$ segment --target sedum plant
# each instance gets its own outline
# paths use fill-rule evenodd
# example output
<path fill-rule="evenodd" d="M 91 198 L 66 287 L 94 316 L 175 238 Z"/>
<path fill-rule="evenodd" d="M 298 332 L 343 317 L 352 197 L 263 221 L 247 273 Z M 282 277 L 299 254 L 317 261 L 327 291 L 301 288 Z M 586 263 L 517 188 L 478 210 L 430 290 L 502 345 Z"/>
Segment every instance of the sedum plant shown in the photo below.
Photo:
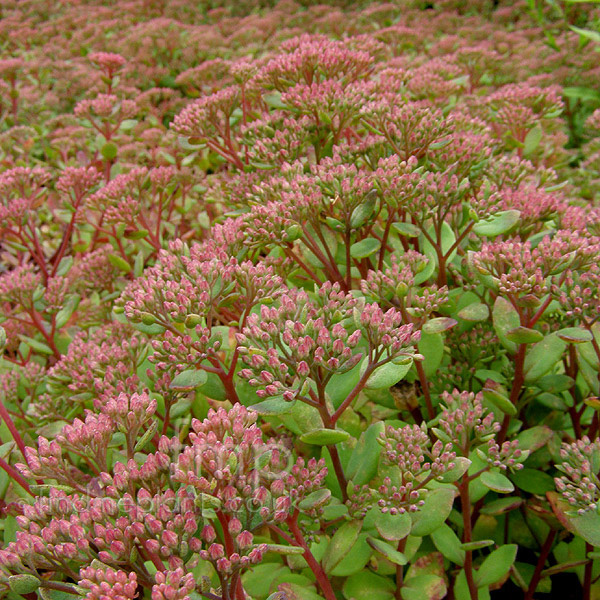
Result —
<path fill-rule="evenodd" d="M 600 595 L 600 316 L 599 107 L 597 53 L 599 12 L 594 3 L 432 2 L 352 3 L 140 1 L 116 4 L 4 1 L 0 17 L 0 500 L 0 597 L 9 600 L 135 600 L 484 600 L 512 594 L 525 599 L 572 596 L 590 600 Z"/>

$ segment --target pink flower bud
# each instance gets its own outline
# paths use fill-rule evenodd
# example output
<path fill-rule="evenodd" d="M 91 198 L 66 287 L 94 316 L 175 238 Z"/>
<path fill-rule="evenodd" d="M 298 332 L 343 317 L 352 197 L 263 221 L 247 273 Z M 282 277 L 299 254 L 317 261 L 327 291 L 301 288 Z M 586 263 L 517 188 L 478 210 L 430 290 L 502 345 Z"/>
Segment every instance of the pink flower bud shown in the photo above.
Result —
<path fill-rule="evenodd" d="M 235 535 L 236 534 L 240 532 L 242 528 L 242 524 L 239 519 L 238 519 L 234 517 L 234 518 L 229 521 L 228 526 L 229 532 Z"/>
<path fill-rule="evenodd" d="M 224 548 L 221 544 L 215 543 L 213 543 L 208 549 L 209 555 L 212 560 L 216 560 L 224 556 Z"/>
<path fill-rule="evenodd" d="M 237 544 L 240 549 L 245 549 L 251 546 L 253 542 L 253 534 L 245 529 L 244 531 L 240 532 L 236 539 Z"/>

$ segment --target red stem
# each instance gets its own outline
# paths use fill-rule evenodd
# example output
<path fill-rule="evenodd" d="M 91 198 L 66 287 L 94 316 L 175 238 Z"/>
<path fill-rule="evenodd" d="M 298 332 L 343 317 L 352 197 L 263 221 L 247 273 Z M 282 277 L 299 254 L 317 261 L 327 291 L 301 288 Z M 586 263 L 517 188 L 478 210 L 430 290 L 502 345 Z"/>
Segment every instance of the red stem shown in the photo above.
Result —
<path fill-rule="evenodd" d="M 468 481 L 464 481 L 458 486 L 461 500 L 461 510 L 463 518 L 463 543 L 468 543 L 472 541 L 471 516 L 471 506 L 468 487 Z M 470 594 L 471 600 L 478 600 L 478 594 L 473 575 L 472 550 L 466 550 L 465 554 L 464 569 Z"/>
<path fill-rule="evenodd" d="M 79 205 L 81 198 L 76 198 L 74 206 L 74 211 L 72 215 L 71 219 L 63 236 L 58 252 L 54 258 L 55 262 L 50 275 L 53 277 L 55 275 L 59 265 L 63 257 L 72 234 Z"/>
<path fill-rule="evenodd" d="M 403 584 L 403 565 L 396 565 L 396 592 L 395 594 L 396 600 L 402 600 L 402 595 L 401 591 Z M 404 552 L 408 538 L 406 537 L 398 542 L 397 550 L 402 553 Z"/>
<path fill-rule="evenodd" d="M 551 529 L 548 534 L 541 549 L 540 555 L 536 565 L 535 570 L 531 579 L 527 592 L 525 593 L 524 600 L 532 600 L 538 585 L 541 578 L 541 574 L 551 550 L 557 531 L 553 529 Z"/>
<path fill-rule="evenodd" d="M 331 426 L 334 426 L 336 422 L 346 409 L 363 389 L 367 381 L 377 366 L 376 364 L 370 364 L 366 369 L 359 381 L 347 397 L 333 414 L 330 418 L 330 422 Z"/>
<path fill-rule="evenodd" d="M 28 313 L 30 316 L 34 325 L 43 336 L 54 355 L 56 359 L 60 359 L 62 355 L 57 348 L 53 339 L 46 331 L 38 313 L 33 307 Z"/>
<path fill-rule="evenodd" d="M 513 405 L 516 405 L 524 383 L 524 372 L 523 372 L 526 349 L 526 344 L 519 344 L 515 359 L 515 371 L 513 379 L 513 384 L 510 396 L 510 400 Z M 503 420 L 502 427 L 498 435 L 497 440 L 498 444 L 502 444 L 506 438 L 507 431 L 510 421 L 510 415 L 506 414 Z"/>
<path fill-rule="evenodd" d="M 7 463 L 4 459 L 0 457 L 0 466 L 8 475 L 11 478 L 16 482 L 29 494 L 33 497 L 35 496 L 31 491 L 29 485 L 25 479 L 18 473 L 14 467 Z"/>
<path fill-rule="evenodd" d="M 292 533 L 297 544 L 305 549 L 303 556 L 315 576 L 318 585 L 326 600 L 337 600 L 329 579 L 321 567 L 312 554 L 297 524 L 298 510 L 296 509 L 293 515 L 286 520 L 289 528 Z"/>
<path fill-rule="evenodd" d="M 22 454 L 26 463 L 27 461 L 25 450 L 25 445 L 23 440 L 20 434 L 14 424 L 10 415 L 3 402 L 0 401 L 0 415 L 6 424 L 14 440 Z"/>
<path fill-rule="evenodd" d="M 585 567 L 584 571 L 583 592 L 582 600 L 591 600 L 592 571 L 593 565 L 593 561 L 589 560 Z M 593 550 L 593 546 L 586 542 L 585 547 L 586 555 Z"/>

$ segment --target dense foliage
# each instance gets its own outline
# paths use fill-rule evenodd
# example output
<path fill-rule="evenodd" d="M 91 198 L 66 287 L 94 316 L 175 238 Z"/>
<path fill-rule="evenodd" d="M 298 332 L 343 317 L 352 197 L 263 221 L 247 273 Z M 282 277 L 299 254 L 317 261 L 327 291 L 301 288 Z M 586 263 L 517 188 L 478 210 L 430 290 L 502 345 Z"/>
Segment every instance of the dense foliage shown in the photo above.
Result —
<path fill-rule="evenodd" d="M 569 587 L 576 598 L 600 598 L 600 9 L 592 1 L 410 1 L 315 4 L 285 0 L 275 4 L 178 0 L 85 1 L 0 0 L 0 528 L 0 596 L 8 599 L 177 600 L 318 600 L 474 600 L 511 595 L 528 600 Z"/>

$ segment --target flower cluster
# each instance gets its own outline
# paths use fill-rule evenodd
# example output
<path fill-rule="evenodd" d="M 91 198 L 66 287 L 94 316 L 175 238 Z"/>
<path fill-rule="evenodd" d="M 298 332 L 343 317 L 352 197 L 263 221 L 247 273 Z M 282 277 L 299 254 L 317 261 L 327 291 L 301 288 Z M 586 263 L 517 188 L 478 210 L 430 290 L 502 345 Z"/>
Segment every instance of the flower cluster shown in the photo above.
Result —
<path fill-rule="evenodd" d="M 453 461 L 456 456 L 450 443 L 445 444 L 438 439 L 432 446 L 426 427 L 414 425 L 400 428 L 387 427 L 384 433 L 378 440 L 383 446 L 382 457 L 385 464 L 397 467 L 400 476 L 397 483 L 387 476 L 378 490 L 381 497 L 377 503 L 383 513 L 390 511 L 390 514 L 400 514 L 407 511 L 412 512 L 418 511 L 424 504 L 423 498 L 427 492 L 426 485 L 431 481 L 441 477 L 456 465 Z"/>
<path fill-rule="evenodd" d="M 597 511 L 600 497 L 600 482 L 598 475 L 600 464 L 600 442 L 597 440 L 593 442 L 585 435 L 582 439 L 570 444 L 563 444 L 560 452 L 560 456 L 563 462 L 557 465 L 557 469 L 564 474 L 555 478 L 557 489 L 579 515 L 591 510 Z"/>

